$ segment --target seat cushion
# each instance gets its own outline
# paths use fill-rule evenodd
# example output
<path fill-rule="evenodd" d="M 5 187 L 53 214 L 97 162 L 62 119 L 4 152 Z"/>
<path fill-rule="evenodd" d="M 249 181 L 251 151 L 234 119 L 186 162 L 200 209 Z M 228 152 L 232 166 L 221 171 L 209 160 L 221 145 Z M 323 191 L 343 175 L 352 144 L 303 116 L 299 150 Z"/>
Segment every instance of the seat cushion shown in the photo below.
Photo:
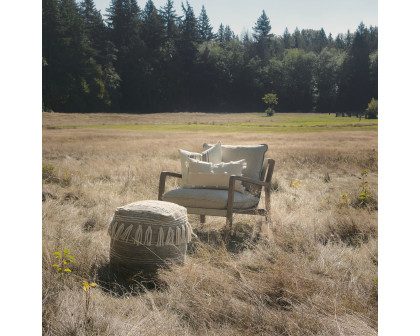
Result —
<path fill-rule="evenodd" d="M 168 202 L 172 202 L 185 207 L 215 209 L 227 209 L 228 194 L 228 190 L 198 189 L 175 189 L 164 194 L 162 200 Z M 234 200 L 233 209 L 248 209 L 256 207 L 260 199 L 247 192 L 241 193 L 234 191 Z"/>

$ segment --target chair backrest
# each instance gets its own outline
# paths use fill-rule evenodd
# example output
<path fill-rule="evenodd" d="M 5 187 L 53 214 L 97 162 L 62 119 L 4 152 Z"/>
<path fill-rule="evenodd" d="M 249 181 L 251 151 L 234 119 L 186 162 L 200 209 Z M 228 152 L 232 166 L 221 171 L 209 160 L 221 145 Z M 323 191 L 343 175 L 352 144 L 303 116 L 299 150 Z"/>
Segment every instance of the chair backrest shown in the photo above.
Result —
<path fill-rule="evenodd" d="M 237 160 L 246 159 L 247 167 L 243 171 L 243 176 L 256 180 L 262 180 L 264 179 L 267 166 L 264 167 L 264 157 L 268 147 L 265 143 L 260 145 L 253 145 L 249 146 L 241 145 L 236 146 L 228 145 L 221 145 L 222 153 L 222 162 L 239 161 Z M 261 188 L 249 183 L 243 183 L 244 187 L 250 192 L 255 195 L 260 194 Z M 205 150 L 215 145 L 204 143 L 203 147 Z"/>

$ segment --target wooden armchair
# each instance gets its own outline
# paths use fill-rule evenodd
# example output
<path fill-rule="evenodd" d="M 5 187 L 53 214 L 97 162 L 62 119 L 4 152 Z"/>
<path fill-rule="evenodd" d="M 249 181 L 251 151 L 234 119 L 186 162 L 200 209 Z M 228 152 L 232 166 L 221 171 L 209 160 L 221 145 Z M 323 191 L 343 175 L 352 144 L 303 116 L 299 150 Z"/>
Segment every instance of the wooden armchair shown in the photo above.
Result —
<path fill-rule="evenodd" d="M 242 176 L 232 175 L 229 178 L 229 186 L 226 190 L 204 189 L 182 188 L 171 190 L 165 193 L 165 185 L 167 176 L 178 178 L 182 178 L 182 174 L 166 171 L 162 171 L 160 175 L 158 200 L 172 202 L 186 207 L 189 214 L 196 214 L 200 215 L 200 222 L 205 223 L 205 216 L 217 216 L 226 217 L 226 229 L 232 230 L 233 213 L 265 216 L 267 223 L 271 223 L 271 206 L 270 202 L 271 182 L 275 164 L 275 160 L 267 158 L 263 159 L 265 150 L 260 156 L 263 162 L 259 164 L 260 170 L 256 174 L 249 171 Z M 240 180 L 244 185 L 246 190 L 242 193 L 235 190 L 235 183 Z M 265 207 L 258 207 L 263 189 L 264 188 Z M 227 148 L 225 157 L 229 158 L 231 148 Z M 250 176 L 259 176 L 259 179 L 248 177 Z"/>

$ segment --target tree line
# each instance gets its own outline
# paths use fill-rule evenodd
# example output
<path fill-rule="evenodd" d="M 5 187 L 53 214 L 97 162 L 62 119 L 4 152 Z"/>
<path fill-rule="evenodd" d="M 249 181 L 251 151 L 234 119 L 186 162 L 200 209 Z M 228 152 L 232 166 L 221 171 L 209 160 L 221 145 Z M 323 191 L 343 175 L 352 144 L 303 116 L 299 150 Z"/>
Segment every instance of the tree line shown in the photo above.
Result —
<path fill-rule="evenodd" d="M 231 112 L 264 111 L 263 95 L 274 92 L 278 98 L 277 111 L 298 112 L 328 112 L 364 110 L 371 99 L 378 97 L 378 28 L 361 23 L 353 33 L 339 34 L 334 38 L 331 34 L 327 36 L 324 30 L 296 29 L 291 33 L 286 29 L 282 35 L 272 35 L 270 21 L 264 10 L 257 20 L 251 33 L 247 32 L 239 36 L 227 25 L 222 24 L 216 29 L 212 27 L 204 5 L 198 16 L 188 2 L 182 4 L 182 16 L 175 12 L 173 0 L 168 0 L 162 8 L 156 8 L 152 0 L 148 0 L 141 9 L 136 0 L 112 0 L 103 18 L 92 0 L 42 0 L 42 83 L 43 109 L 64 112 L 133 112 L 137 113 L 187 111 L 212 111 Z"/>

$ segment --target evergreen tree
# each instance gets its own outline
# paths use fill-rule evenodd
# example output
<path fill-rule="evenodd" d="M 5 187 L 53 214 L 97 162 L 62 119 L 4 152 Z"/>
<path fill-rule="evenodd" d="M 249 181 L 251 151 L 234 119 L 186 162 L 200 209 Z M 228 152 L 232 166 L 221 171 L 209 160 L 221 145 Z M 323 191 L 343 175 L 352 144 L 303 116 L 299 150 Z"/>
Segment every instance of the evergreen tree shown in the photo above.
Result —
<path fill-rule="evenodd" d="M 57 109 L 59 105 L 60 95 L 57 74 L 60 70 L 60 65 L 58 59 L 58 55 L 60 54 L 59 27 L 59 19 L 58 0 L 42 0 L 42 56 L 43 60 L 42 75 L 42 89 L 43 105 L 45 109 Z"/>
<path fill-rule="evenodd" d="M 213 31 L 212 33 L 213 28 L 210 24 L 210 22 L 205 9 L 204 5 L 203 4 L 200 15 L 198 19 L 198 29 L 200 36 L 200 41 L 208 41 L 212 40 L 214 37 Z"/>
<path fill-rule="evenodd" d="M 339 90 L 339 97 L 341 105 L 341 109 L 349 111 L 354 110 L 363 110 L 373 96 L 372 88 L 370 84 L 369 67 L 369 56 L 368 31 L 362 22 L 358 28 L 351 43 L 344 61 Z"/>
<path fill-rule="evenodd" d="M 289 49 L 294 47 L 294 42 L 292 37 L 288 30 L 288 28 L 286 27 L 282 37 L 283 37 L 283 41 L 285 49 Z"/>
<path fill-rule="evenodd" d="M 218 31 L 216 35 L 216 40 L 221 43 L 225 42 L 225 29 L 223 24 L 221 23 L 219 27 Z"/>
<path fill-rule="evenodd" d="M 258 19 L 253 29 L 255 33 L 253 35 L 254 37 L 257 41 L 258 42 L 269 37 L 269 32 L 270 34 L 271 28 L 270 21 L 266 14 L 264 10 L 263 11 L 261 15 Z"/>
<path fill-rule="evenodd" d="M 313 49 L 316 53 L 320 53 L 323 49 L 324 48 L 328 45 L 328 41 L 327 37 L 323 28 L 321 28 L 321 30 L 316 33 L 316 36 L 314 44 L 314 49 Z"/>
<path fill-rule="evenodd" d="M 223 39 L 225 43 L 226 43 L 236 38 L 234 33 L 232 29 L 231 29 L 229 25 L 226 25 L 224 31 L 224 37 Z"/>
<path fill-rule="evenodd" d="M 180 33 L 179 38 L 177 41 L 177 61 L 179 69 L 179 76 L 183 93 L 181 94 L 182 98 L 181 106 L 185 108 L 191 108 L 194 95 L 197 88 L 194 82 L 197 75 L 195 71 L 195 62 L 198 50 L 198 44 L 200 37 L 197 26 L 197 19 L 195 16 L 193 9 L 187 1 L 186 4 L 186 8 L 182 3 L 182 9 L 184 14 L 180 26 Z"/>
<path fill-rule="evenodd" d="M 142 38 L 146 45 L 148 49 L 151 56 L 156 58 L 164 42 L 165 36 L 165 26 L 164 22 L 162 18 L 159 14 L 152 0 L 148 0 L 143 11 L 142 16 Z"/>
<path fill-rule="evenodd" d="M 271 28 L 270 21 L 266 14 L 264 10 L 258 19 L 253 29 L 255 33 L 253 35 L 256 40 L 257 44 L 257 53 L 261 60 L 262 60 L 265 65 L 270 57 L 270 46 L 269 39 L 272 35 L 270 34 Z"/>
<path fill-rule="evenodd" d="M 167 0 L 166 5 L 159 10 L 165 29 L 165 47 L 166 57 L 172 58 L 175 53 L 175 41 L 179 35 L 179 31 L 177 22 L 180 22 L 180 17 L 177 16 L 173 4 L 173 0 Z"/>
<path fill-rule="evenodd" d="M 137 4 L 136 0 L 112 0 L 110 7 L 107 10 L 107 21 L 110 32 L 111 41 L 117 50 L 116 58 L 116 69 L 121 79 L 120 92 L 120 100 L 119 104 L 124 111 L 137 111 L 141 110 L 143 102 L 141 88 L 144 82 L 145 64 L 144 60 L 145 56 L 145 46 L 141 36 L 141 11 Z"/>
<path fill-rule="evenodd" d="M 302 35 L 297 27 L 296 28 L 292 36 L 292 37 L 294 40 L 294 46 L 299 49 L 304 49 L 305 47 L 305 43 L 303 38 Z"/>
<path fill-rule="evenodd" d="M 84 27 L 90 46 L 97 57 L 101 57 L 104 55 L 104 51 L 106 38 L 106 29 L 101 13 L 96 8 L 93 0 L 83 0 L 80 4 L 81 11 L 84 21 Z"/>

